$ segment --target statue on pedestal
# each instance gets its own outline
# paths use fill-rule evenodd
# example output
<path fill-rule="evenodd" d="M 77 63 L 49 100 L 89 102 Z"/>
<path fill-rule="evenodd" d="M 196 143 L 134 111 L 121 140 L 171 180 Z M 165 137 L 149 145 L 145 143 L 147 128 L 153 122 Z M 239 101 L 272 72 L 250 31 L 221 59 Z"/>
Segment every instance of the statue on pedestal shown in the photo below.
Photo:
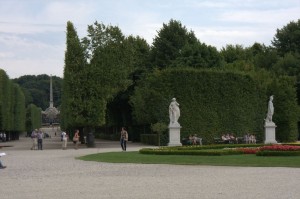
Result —
<path fill-rule="evenodd" d="M 169 141 L 168 146 L 182 146 L 182 145 L 180 141 L 180 129 L 181 127 L 179 123 L 178 122 L 180 115 L 179 103 L 176 102 L 176 98 L 173 98 L 172 101 L 169 106 L 169 115 L 170 119 L 169 130 Z"/>
<path fill-rule="evenodd" d="M 274 108 L 272 100 L 273 102 L 273 95 L 271 95 L 268 103 L 268 109 L 267 116 L 265 120 L 267 122 L 272 122 L 272 117 L 274 113 Z"/>
<path fill-rule="evenodd" d="M 178 120 L 180 116 L 179 102 L 178 104 L 175 97 L 174 99 L 173 97 L 172 101 L 169 106 L 169 113 L 170 121 L 170 125 L 179 125 Z"/>
<path fill-rule="evenodd" d="M 268 104 L 268 109 L 267 116 L 265 120 L 265 126 L 264 124 L 265 130 L 265 138 L 264 143 L 267 144 L 273 144 L 277 143 L 276 138 L 276 133 L 275 135 L 276 127 L 277 127 L 273 121 L 272 122 L 272 117 L 274 113 L 273 99 L 273 95 L 271 95 Z"/>

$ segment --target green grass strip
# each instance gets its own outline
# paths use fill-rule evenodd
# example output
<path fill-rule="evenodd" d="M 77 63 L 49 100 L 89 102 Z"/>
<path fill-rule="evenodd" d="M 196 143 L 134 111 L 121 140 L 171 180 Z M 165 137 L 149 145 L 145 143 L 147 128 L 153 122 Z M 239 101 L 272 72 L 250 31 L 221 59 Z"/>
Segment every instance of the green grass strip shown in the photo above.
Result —
<path fill-rule="evenodd" d="M 184 165 L 200 165 L 223 166 L 231 166 L 254 167 L 289 167 L 300 168 L 300 156 L 278 157 L 259 156 L 253 155 L 235 155 L 217 156 L 213 156 L 175 155 L 169 155 L 141 154 L 138 152 L 109 152 L 107 153 L 101 153 L 88 155 L 77 158 L 81 160 L 114 163 L 124 163 L 147 164 L 161 164 Z"/>

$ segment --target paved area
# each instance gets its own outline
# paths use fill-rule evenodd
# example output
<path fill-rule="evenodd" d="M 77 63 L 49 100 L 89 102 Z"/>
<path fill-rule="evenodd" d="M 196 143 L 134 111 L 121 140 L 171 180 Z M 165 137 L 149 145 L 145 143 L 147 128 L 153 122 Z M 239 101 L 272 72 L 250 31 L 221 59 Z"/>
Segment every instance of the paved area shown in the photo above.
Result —
<path fill-rule="evenodd" d="M 183 199 L 187 198 L 218 199 L 236 198 L 241 199 L 296 199 L 300 198 L 300 169 L 294 168 L 225 167 L 207 166 L 188 166 L 141 164 L 117 164 L 81 161 L 74 158 L 82 155 L 112 151 L 120 151 L 119 143 L 98 140 L 95 148 L 88 148 L 81 146 L 79 150 L 74 150 L 70 144 L 67 150 L 61 150 L 61 143 L 59 137 L 54 137 L 44 140 L 44 150 L 36 151 L 30 150 L 32 139 L 23 137 L 19 141 L 9 142 L 0 145 L 11 145 L 11 147 L 5 147 L 0 150 L 8 154 L 0 159 L 8 167 L 0 171 L 0 199 L 86 199 L 118 199 L 122 198 L 129 199 Z M 135 143 L 128 143 L 128 151 L 136 151 L 145 146 Z"/>

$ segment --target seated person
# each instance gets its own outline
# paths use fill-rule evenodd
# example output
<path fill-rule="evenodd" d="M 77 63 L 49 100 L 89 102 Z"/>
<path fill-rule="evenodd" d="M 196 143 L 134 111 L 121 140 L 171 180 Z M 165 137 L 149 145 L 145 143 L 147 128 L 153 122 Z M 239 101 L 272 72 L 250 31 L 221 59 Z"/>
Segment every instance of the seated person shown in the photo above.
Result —
<path fill-rule="evenodd" d="M 229 137 L 227 136 L 228 134 L 227 135 L 223 134 L 221 138 L 223 142 L 224 140 L 224 143 L 228 143 L 229 141 Z"/>
<path fill-rule="evenodd" d="M 229 135 L 229 142 L 231 143 L 235 143 L 236 139 L 232 133 Z"/>
<path fill-rule="evenodd" d="M 245 133 L 244 139 L 246 144 L 249 144 L 250 142 L 250 136 L 248 132 L 246 135 Z"/>
<path fill-rule="evenodd" d="M 257 144 L 256 143 L 256 138 L 254 134 L 251 134 L 249 139 L 249 143 Z"/>
<path fill-rule="evenodd" d="M 188 140 L 188 144 L 190 144 L 190 146 L 193 142 L 193 137 L 190 133 Z"/>
<path fill-rule="evenodd" d="M 193 145 L 195 145 L 197 144 L 197 135 L 195 133 L 192 138 L 193 143 L 192 141 Z"/>

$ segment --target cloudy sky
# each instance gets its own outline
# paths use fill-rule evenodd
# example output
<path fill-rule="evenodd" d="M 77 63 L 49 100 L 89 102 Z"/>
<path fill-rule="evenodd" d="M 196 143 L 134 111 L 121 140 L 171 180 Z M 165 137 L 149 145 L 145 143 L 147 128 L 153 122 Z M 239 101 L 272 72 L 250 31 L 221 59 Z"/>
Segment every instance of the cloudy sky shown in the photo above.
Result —
<path fill-rule="evenodd" d="M 4 70 L 11 79 L 26 75 L 50 74 L 63 77 L 66 28 L 66 22 L 71 20 L 76 28 L 80 38 L 86 36 L 87 26 L 93 24 L 96 20 L 105 24 L 110 24 L 119 27 L 125 35 L 138 35 L 147 40 L 150 45 L 164 23 L 168 23 L 170 19 L 178 20 L 189 30 L 193 30 L 200 41 L 220 49 L 228 44 L 239 44 L 245 47 L 249 46 L 256 42 L 270 45 L 277 30 L 291 22 L 300 19 L 300 0 L 196 0 L 0 0 L 0 68 Z"/>

